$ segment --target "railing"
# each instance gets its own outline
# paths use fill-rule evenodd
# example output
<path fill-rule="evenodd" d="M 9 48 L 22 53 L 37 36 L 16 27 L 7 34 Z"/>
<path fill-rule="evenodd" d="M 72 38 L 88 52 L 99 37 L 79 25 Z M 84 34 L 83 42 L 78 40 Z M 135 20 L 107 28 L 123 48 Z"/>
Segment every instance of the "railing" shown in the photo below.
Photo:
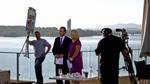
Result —
<path fill-rule="evenodd" d="M 16 80 L 20 80 L 20 78 L 22 79 L 21 80 L 25 79 L 30 80 L 36 79 L 35 78 L 33 73 L 34 73 L 33 67 L 34 61 L 34 53 L 30 53 L 30 57 L 29 59 L 24 57 L 22 53 L 14 52 L 0 52 L 1 61 L 0 62 L 0 68 L 8 69 L 11 70 L 11 76 L 12 74 L 11 78 L 13 79 L 16 78 Z M 93 51 L 82 51 L 83 60 L 84 68 L 87 69 L 90 67 L 88 66 L 93 66 L 94 74 L 96 74 L 98 69 L 98 58 L 99 57 L 95 56 L 95 52 Z M 54 73 L 50 73 L 50 72 L 54 72 L 55 68 L 53 62 L 54 62 L 54 58 L 51 52 L 47 55 L 47 57 L 44 62 L 44 68 L 43 68 L 45 73 L 44 77 L 48 77 L 47 78 L 49 77 L 47 76 L 54 75 Z M 134 60 L 138 60 L 139 58 L 138 59 L 139 53 L 139 49 L 133 49 L 133 56 L 134 54 L 133 58 Z M 120 61 L 120 67 L 125 65 L 123 61 Z M 30 75 L 29 79 L 26 78 L 28 78 L 27 74 L 29 74 Z M 14 65 L 16 68 L 16 72 L 14 71 L 15 70 Z M 13 55 L 17 56 L 16 57 L 15 59 Z M 121 55 L 121 60 L 123 59 Z M 11 54 L 13 57 L 10 57 Z M 30 66 L 30 70 L 28 69 Z M 15 62 L 14 64 L 14 60 L 15 60 Z M 27 66 L 27 67 L 24 66 L 28 65 Z M 5 65 L 2 64 L 7 64 Z M 23 75 L 24 72 L 24 77 Z M 16 75 L 14 74 L 16 73 Z M 23 76 L 21 77 L 19 76 Z M 1 57 L 2 56 L 4 57 Z M 4 58 L 6 59 L 3 59 Z M 49 66 L 51 67 L 48 67 Z M 27 73 L 26 72 L 27 70 Z"/>

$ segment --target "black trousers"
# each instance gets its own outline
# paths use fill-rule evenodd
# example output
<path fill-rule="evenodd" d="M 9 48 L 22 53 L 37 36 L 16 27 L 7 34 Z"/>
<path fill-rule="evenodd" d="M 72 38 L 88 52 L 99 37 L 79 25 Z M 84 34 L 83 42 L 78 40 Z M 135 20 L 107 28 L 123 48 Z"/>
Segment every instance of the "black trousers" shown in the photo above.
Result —
<path fill-rule="evenodd" d="M 68 67 L 66 66 L 68 65 L 57 65 L 56 63 L 56 76 L 59 76 L 59 69 L 62 69 L 62 73 L 65 74 L 67 74 L 69 71 Z M 56 83 L 59 84 L 63 84 L 63 81 L 61 80 L 56 80 Z M 65 84 L 70 84 L 70 81 L 65 81 Z"/>
<path fill-rule="evenodd" d="M 118 84 L 118 79 L 119 69 L 117 68 L 103 67 L 100 68 L 101 74 L 101 83 L 104 84 Z"/>
<path fill-rule="evenodd" d="M 35 61 L 35 71 L 37 82 L 36 84 L 43 84 L 43 80 L 42 71 L 42 64 L 45 58 L 46 57 L 42 57 L 40 58 L 36 58 Z"/>

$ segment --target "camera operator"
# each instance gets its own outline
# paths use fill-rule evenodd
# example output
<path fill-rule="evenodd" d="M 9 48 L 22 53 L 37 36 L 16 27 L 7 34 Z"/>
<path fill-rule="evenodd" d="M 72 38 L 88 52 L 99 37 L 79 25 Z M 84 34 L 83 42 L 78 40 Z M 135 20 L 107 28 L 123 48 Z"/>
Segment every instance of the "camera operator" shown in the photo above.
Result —
<path fill-rule="evenodd" d="M 124 43 L 121 38 L 120 38 L 116 36 L 112 35 L 112 30 L 109 28 L 103 28 L 105 29 L 101 29 L 103 30 L 101 31 L 104 37 L 98 44 L 97 48 L 96 48 L 95 52 L 97 56 L 100 55 L 101 57 L 100 64 L 101 64 L 100 68 L 101 74 L 101 80 L 102 84 L 118 84 L 118 80 L 119 68 L 119 55 L 121 51 L 125 59 L 128 59 L 129 58 L 128 53 L 128 51 Z"/>

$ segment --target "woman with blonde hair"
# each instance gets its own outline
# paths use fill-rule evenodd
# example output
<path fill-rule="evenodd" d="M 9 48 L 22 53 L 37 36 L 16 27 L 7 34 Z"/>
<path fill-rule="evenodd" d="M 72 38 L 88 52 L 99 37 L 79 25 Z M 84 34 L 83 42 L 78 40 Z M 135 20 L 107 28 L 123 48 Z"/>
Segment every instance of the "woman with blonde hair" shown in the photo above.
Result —
<path fill-rule="evenodd" d="M 83 62 L 82 60 L 81 47 L 82 46 L 80 41 L 79 38 L 78 32 L 76 30 L 72 30 L 71 32 L 71 36 L 72 42 L 69 49 L 68 57 L 69 61 L 73 64 L 72 65 L 71 73 L 76 73 L 77 72 L 81 74 L 82 74 Z"/>

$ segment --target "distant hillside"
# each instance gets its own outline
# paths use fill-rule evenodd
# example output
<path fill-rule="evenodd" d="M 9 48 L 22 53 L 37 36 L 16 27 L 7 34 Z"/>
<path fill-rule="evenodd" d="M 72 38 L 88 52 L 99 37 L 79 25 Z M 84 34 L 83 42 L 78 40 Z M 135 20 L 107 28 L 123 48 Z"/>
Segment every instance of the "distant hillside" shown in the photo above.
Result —
<path fill-rule="evenodd" d="M 0 26 L 0 36 L 5 37 L 17 37 L 26 36 L 26 31 L 24 26 Z M 35 31 L 40 31 L 43 37 L 44 36 L 54 37 L 58 36 L 58 29 L 55 27 L 37 27 L 36 26 Z M 87 30 L 77 29 L 77 31 L 78 31 L 80 36 L 82 37 L 89 36 L 96 36 L 100 35 L 100 30 Z M 67 33 L 68 37 L 70 34 L 68 31 Z"/>
<path fill-rule="evenodd" d="M 142 26 L 137 24 L 131 23 L 127 23 L 129 24 L 121 24 L 109 25 L 108 25 L 104 27 L 109 27 L 113 29 L 120 28 L 135 28 L 140 29 L 141 27 Z"/>
<path fill-rule="evenodd" d="M 7 37 L 15 37 L 26 36 L 26 31 L 24 26 L 0 26 L 0 36 Z M 57 28 L 55 27 L 47 28 L 43 28 L 37 27 L 39 28 L 35 28 L 35 31 L 40 31 L 43 36 L 47 36 L 51 35 L 52 36 L 56 36 L 57 34 Z"/>
<path fill-rule="evenodd" d="M 0 36 L 5 37 L 15 37 L 26 36 L 26 31 L 24 26 L 0 26 Z M 109 27 L 113 29 L 114 30 L 117 28 L 121 28 L 119 29 L 125 28 L 128 32 L 130 34 L 139 34 L 141 33 L 140 28 L 141 30 L 141 26 L 140 25 L 129 23 L 131 24 L 118 24 L 105 26 L 105 27 Z M 44 36 L 54 37 L 58 36 L 58 29 L 55 27 L 37 27 L 36 26 L 35 31 L 40 31 L 43 37 Z M 100 31 L 101 30 L 89 30 L 87 29 L 85 30 L 81 28 L 78 28 L 77 31 L 78 31 L 80 36 L 82 37 L 89 36 L 97 36 L 101 34 Z M 67 34 L 68 35 L 70 35 L 69 31 Z"/>
<path fill-rule="evenodd" d="M 137 34 L 141 33 L 141 25 L 136 24 L 132 23 L 128 23 L 130 24 L 122 24 L 108 25 L 104 27 L 108 27 L 114 30 L 117 29 L 123 29 L 123 28 L 127 30 L 129 32 L 127 33 L 134 34 L 136 33 Z"/>

